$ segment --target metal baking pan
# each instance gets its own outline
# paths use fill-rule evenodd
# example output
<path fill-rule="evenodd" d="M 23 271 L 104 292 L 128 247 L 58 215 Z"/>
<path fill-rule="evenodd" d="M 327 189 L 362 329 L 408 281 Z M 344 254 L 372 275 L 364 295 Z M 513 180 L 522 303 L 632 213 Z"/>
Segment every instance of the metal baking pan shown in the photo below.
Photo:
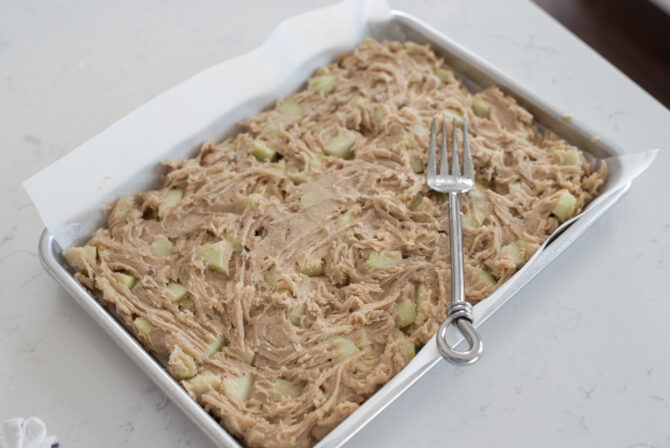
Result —
<path fill-rule="evenodd" d="M 392 10 L 388 21 L 374 24 L 371 35 L 378 39 L 410 40 L 421 43 L 430 43 L 435 51 L 452 66 L 459 77 L 474 91 L 494 84 L 516 98 L 520 104 L 530 111 L 539 125 L 554 132 L 596 158 L 601 158 L 624 154 L 616 146 L 602 139 L 593 139 L 593 133 L 573 122 L 565 119 L 561 113 L 478 57 L 440 33 L 408 14 Z M 90 292 L 75 280 L 54 237 L 45 230 L 39 244 L 40 260 L 47 271 L 89 314 L 105 331 L 172 400 L 205 432 L 218 447 L 241 448 L 242 443 L 226 432 L 224 428 L 195 401 L 186 392 L 165 370 L 163 361 L 148 353 L 133 335 L 112 312 L 101 305 Z M 482 323 L 580 236 L 627 192 L 630 185 L 629 181 L 611 192 L 605 199 L 551 236 L 551 241 L 520 270 L 491 296 L 474 306 L 474 317 L 476 327 Z M 406 367 L 317 444 L 318 448 L 340 447 L 441 360 L 433 337 Z M 450 333 L 451 342 L 457 342 L 457 335 Z"/>

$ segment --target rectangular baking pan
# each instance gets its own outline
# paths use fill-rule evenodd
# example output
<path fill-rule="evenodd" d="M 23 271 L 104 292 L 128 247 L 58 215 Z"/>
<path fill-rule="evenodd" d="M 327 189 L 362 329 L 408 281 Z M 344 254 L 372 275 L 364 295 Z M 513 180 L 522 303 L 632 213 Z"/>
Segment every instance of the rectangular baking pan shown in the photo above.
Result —
<path fill-rule="evenodd" d="M 516 83 L 478 57 L 437 31 L 408 14 L 392 10 L 388 22 L 375 24 L 371 31 L 371 36 L 380 39 L 410 40 L 420 43 L 430 43 L 435 51 L 450 65 L 471 90 L 478 90 L 494 84 L 514 96 L 518 102 L 533 114 L 538 125 L 551 130 L 596 158 L 602 158 L 624 154 L 615 145 L 603 139 L 595 139 L 590 131 L 566 118 L 536 95 Z M 89 314 L 105 331 L 172 400 L 205 432 L 218 447 L 241 448 L 242 443 L 233 437 L 189 395 L 164 369 L 165 362 L 149 354 L 113 313 L 98 303 L 91 293 L 76 281 L 62 254 L 61 249 L 51 234 L 45 230 L 39 242 L 39 258 L 47 271 Z M 580 236 L 628 191 L 630 181 L 612 193 L 595 207 L 591 208 L 559 234 L 553 235 L 550 243 L 492 295 L 474 306 L 475 326 L 482 323 Z M 315 446 L 319 448 L 333 448 L 341 446 L 441 360 L 433 337 L 407 366 Z"/>

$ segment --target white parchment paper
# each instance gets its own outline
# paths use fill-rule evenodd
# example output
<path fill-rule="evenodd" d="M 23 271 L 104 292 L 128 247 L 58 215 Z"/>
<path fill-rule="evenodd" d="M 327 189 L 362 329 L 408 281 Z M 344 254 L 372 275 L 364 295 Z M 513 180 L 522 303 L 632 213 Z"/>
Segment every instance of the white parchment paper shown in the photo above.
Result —
<path fill-rule="evenodd" d="M 126 194 L 136 193 L 157 186 L 161 168 L 158 163 L 167 159 L 181 159 L 194 155 L 197 148 L 206 140 L 217 140 L 234 131 L 235 123 L 273 105 L 276 99 L 298 90 L 316 68 L 335 59 L 338 54 L 352 49 L 367 36 L 376 34 L 376 28 L 389 21 L 390 9 L 384 0 L 348 0 L 339 4 L 294 17 L 280 24 L 261 46 L 249 53 L 216 65 L 179 84 L 148 102 L 23 183 L 45 225 L 62 247 L 68 247 L 83 240 L 105 222 L 100 210 L 108 203 Z"/>
<path fill-rule="evenodd" d="M 198 147 L 207 140 L 217 140 L 236 131 L 235 123 L 272 105 L 276 99 L 297 90 L 317 67 L 333 60 L 338 54 L 352 49 L 368 35 L 384 38 L 401 38 L 390 22 L 390 10 L 384 0 L 346 0 L 340 4 L 294 17 L 284 22 L 254 51 L 212 67 L 179 84 L 145 104 L 26 181 L 24 185 L 45 225 L 63 248 L 82 242 L 96 229 L 104 225 L 104 217 L 100 211 L 106 204 L 126 194 L 133 194 L 157 186 L 163 160 L 185 158 L 195 154 Z M 610 178 L 603 194 L 630 181 L 648 166 L 656 153 L 610 161 Z"/>

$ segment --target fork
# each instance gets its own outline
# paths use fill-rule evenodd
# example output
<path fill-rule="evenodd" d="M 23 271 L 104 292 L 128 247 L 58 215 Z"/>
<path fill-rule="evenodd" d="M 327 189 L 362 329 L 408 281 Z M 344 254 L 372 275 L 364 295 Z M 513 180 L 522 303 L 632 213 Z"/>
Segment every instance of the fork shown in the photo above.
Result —
<path fill-rule="evenodd" d="M 448 193 L 450 232 L 451 286 L 452 300 L 447 310 L 447 318 L 438 331 L 437 342 L 439 352 L 448 361 L 457 365 L 467 365 L 476 362 L 483 352 L 483 343 L 473 325 L 472 306 L 465 300 L 464 285 L 464 267 L 462 241 L 461 194 L 470 191 L 474 185 L 474 172 L 468 138 L 467 122 L 462 122 L 463 143 L 463 173 L 461 174 L 458 151 L 456 118 L 452 123 L 452 150 L 451 173 L 449 173 L 449 165 L 447 155 L 447 130 L 446 119 L 442 118 L 442 139 L 439 174 L 436 173 L 436 119 L 432 121 L 428 161 L 426 173 L 426 183 L 429 189 L 443 193 Z M 470 346 L 466 351 L 458 351 L 446 341 L 447 329 L 454 324 Z"/>

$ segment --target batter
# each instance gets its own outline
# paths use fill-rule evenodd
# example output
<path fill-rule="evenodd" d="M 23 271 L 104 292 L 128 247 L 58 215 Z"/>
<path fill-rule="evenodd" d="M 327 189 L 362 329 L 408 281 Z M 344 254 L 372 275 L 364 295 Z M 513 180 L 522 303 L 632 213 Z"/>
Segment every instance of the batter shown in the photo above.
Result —
<path fill-rule="evenodd" d="M 443 195 L 426 190 L 424 173 L 432 117 L 467 120 L 478 186 L 463 198 L 466 299 L 474 304 L 485 298 L 521 268 L 554 229 L 579 211 L 595 196 L 606 178 L 606 164 L 596 166 L 577 149 L 551 133 L 539 131 L 528 112 L 494 86 L 472 95 L 428 46 L 366 40 L 355 51 L 316 71 L 306 88 L 242 123 L 245 131 L 218 144 L 206 143 L 194 159 L 167 162 L 161 188 L 120 199 L 110 212 L 107 228 L 96 231 L 86 246 L 69 249 L 67 258 L 78 270 L 77 279 L 120 315 L 150 352 L 168 357 L 168 370 L 203 407 L 250 447 L 308 447 L 315 444 L 403 368 L 444 322 L 450 294 L 448 205 Z"/>

